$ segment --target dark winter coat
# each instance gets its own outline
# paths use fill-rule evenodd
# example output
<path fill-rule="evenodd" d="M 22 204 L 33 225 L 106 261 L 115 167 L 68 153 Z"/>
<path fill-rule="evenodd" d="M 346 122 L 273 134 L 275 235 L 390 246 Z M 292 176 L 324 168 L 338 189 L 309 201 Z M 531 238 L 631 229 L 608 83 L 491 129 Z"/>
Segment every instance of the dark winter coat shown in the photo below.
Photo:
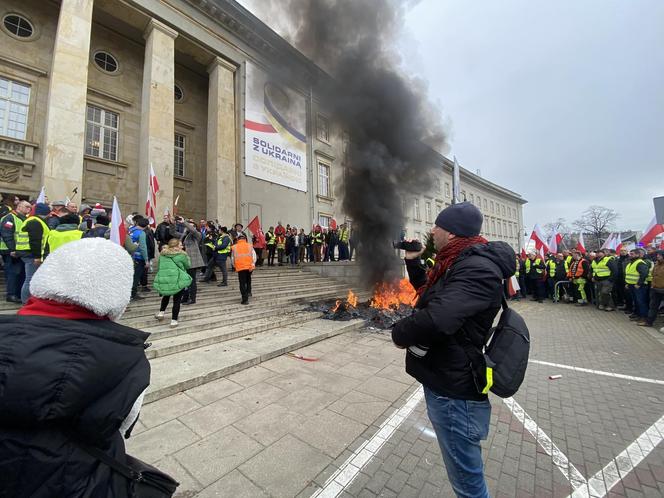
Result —
<path fill-rule="evenodd" d="M 462 344 L 469 340 L 475 348 L 481 348 L 487 339 L 494 320 L 500 308 L 503 292 L 503 280 L 512 276 L 514 272 L 515 253 L 509 245 L 503 242 L 491 242 L 487 244 L 474 245 L 462 252 L 445 275 L 421 296 L 412 315 L 398 322 L 393 328 L 392 337 L 395 344 L 406 347 L 420 345 L 430 348 L 424 357 L 418 357 L 409 352 L 406 355 L 406 371 L 420 382 L 441 395 L 453 398 L 471 400 L 485 400 L 486 396 L 479 393 L 475 383 L 468 356 Z M 417 289 L 426 282 L 426 271 L 418 260 L 405 260 L 411 283 Z"/>
<path fill-rule="evenodd" d="M 137 398 L 149 384 L 150 368 L 144 352 L 144 343 L 149 334 L 106 320 L 74 320 L 37 316 L 1 316 L 0 322 L 0 498 L 28 497 L 37 498 L 116 497 L 127 496 L 126 481 L 84 452 L 72 441 L 71 436 L 103 449 L 109 454 L 122 461 L 125 457 L 124 442 L 119 430 Z"/>

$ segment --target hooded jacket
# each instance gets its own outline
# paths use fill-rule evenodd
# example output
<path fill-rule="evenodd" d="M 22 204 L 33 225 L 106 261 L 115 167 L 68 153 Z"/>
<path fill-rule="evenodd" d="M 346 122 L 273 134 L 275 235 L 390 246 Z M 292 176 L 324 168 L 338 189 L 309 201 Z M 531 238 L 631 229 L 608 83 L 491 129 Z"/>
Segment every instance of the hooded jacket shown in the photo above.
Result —
<path fill-rule="evenodd" d="M 167 246 L 161 251 L 158 263 L 158 267 L 153 286 L 158 293 L 162 296 L 171 296 L 190 286 L 192 282 L 192 277 L 186 272 L 190 267 L 190 260 L 188 256 L 184 251 L 177 249 L 172 249 Z"/>
<path fill-rule="evenodd" d="M 443 276 L 431 287 L 422 294 L 416 305 L 416 310 L 411 316 L 400 321 L 393 328 L 392 337 L 395 344 L 405 347 L 419 345 L 429 346 L 427 354 L 419 358 L 410 352 L 406 353 L 406 371 L 425 386 L 441 395 L 453 398 L 479 401 L 488 398 L 477 390 L 467 351 L 462 345 L 467 340 L 476 348 L 481 348 L 488 338 L 494 320 L 500 308 L 503 295 L 503 279 L 509 278 L 514 272 L 515 253 L 506 242 L 490 242 L 472 246 L 463 251 Z M 418 260 L 405 260 L 411 283 L 417 289 L 426 283 L 426 271 Z"/>
<path fill-rule="evenodd" d="M 109 454 L 122 461 L 125 457 L 124 441 L 119 429 L 131 411 L 133 404 L 149 383 L 150 369 L 143 346 L 148 334 L 105 320 L 75 320 L 38 316 L 0 316 L 0 470 L 0 497 L 110 497 L 127 496 L 126 480 L 81 450 L 71 439 L 75 438 L 103 449 Z"/>
<path fill-rule="evenodd" d="M 133 271 L 131 259 L 120 246 L 101 237 L 75 241 L 64 245 L 48 257 L 33 276 L 30 287 L 32 297 L 16 316 L 0 316 L 0 498 L 35 497 L 127 497 L 126 480 L 84 452 L 74 441 L 79 441 L 96 446 L 122 462 L 126 458 L 122 434 L 135 420 L 142 398 L 141 394 L 149 384 L 150 368 L 143 346 L 149 334 L 112 322 L 119 318 L 129 302 Z"/>

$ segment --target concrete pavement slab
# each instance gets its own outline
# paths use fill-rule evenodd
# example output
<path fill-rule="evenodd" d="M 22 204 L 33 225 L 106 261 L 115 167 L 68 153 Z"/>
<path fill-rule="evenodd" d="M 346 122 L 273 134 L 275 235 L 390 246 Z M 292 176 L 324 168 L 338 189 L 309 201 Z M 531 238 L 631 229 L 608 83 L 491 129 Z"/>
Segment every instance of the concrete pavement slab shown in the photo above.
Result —
<path fill-rule="evenodd" d="M 273 403 L 254 413 L 237 421 L 233 425 L 239 430 L 266 446 L 270 445 L 288 433 L 291 433 L 305 421 L 306 417 L 279 404 Z"/>
<path fill-rule="evenodd" d="M 295 496 L 332 460 L 329 456 L 291 435 L 286 435 L 256 455 L 240 466 L 239 470 L 253 482 L 269 492 L 271 496 L 287 498 Z"/>
<path fill-rule="evenodd" d="M 199 498 L 224 498 L 228 497 L 237 498 L 267 498 L 271 496 L 253 483 L 238 470 L 235 470 L 212 484 L 196 495 Z"/>
<path fill-rule="evenodd" d="M 178 462 L 199 482 L 204 486 L 208 486 L 230 472 L 263 449 L 262 445 L 232 426 L 229 426 L 181 450 L 174 455 Z"/>
<path fill-rule="evenodd" d="M 224 398 L 199 409 L 190 412 L 181 416 L 179 420 L 200 436 L 205 436 L 215 432 L 250 414 L 250 410 L 244 406 L 229 399 Z"/>
<path fill-rule="evenodd" d="M 172 420 L 163 424 L 147 430 L 137 435 L 132 437 L 126 441 L 127 452 L 149 463 L 154 462 L 179 450 L 186 447 L 199 440 L 199 436 L 177 420 Z"/>

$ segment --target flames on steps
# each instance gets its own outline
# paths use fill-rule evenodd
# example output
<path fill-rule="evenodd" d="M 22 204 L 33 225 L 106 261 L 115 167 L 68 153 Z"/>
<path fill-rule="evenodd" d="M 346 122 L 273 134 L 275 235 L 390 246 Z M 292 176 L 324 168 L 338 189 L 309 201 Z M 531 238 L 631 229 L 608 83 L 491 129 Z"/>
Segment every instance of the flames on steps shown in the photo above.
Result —
<path fill-rule="evenodd" d="M 367 302 L 359 302 L 357 295 L 350 289 L 345 300 L 328 300 L 311 303 L 311 308 L 317 311 L 322 311 L 325 319 L 344 321 L 354 319 L 365 319 L 368 326 L 383 329 L 391 328 L 398 320 L 410 315 L 417 298 L 416 292 L 408 280 L 405 278 L 397 281 L 380 283 L 375 288 L 372 296 Z"/>

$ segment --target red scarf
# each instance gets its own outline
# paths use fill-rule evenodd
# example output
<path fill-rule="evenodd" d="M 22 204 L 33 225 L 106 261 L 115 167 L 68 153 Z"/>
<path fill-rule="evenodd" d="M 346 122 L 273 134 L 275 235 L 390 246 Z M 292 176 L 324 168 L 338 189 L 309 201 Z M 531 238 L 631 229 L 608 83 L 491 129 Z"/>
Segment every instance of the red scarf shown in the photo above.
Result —
<path fill-rule="evenodd" d="M 426 284 L 418 289 L 417 292 L 420 296 L 429 288 L 433 286 L 444 273 L 449 269 L 461 252 L 471 246 L 479 244 L 485 244 L 489 242 L 481 236 L 475 236 L 473 237 L 456 237 L 450 240 L 448 244 L 437 253 L 434 266 L 429 272 Z"/>
<path fill-rule="evenodd" d="M 17 315 L 30 316 L 28 315 L 52 317 L 63 319 L 80 320 L 109 320 L 106 316 L 102 317 L 87 309 L 74 304 L 68 304 L 57 302 L 52 300 L 30 297 L 28 301 L 17 313 Z"/>

